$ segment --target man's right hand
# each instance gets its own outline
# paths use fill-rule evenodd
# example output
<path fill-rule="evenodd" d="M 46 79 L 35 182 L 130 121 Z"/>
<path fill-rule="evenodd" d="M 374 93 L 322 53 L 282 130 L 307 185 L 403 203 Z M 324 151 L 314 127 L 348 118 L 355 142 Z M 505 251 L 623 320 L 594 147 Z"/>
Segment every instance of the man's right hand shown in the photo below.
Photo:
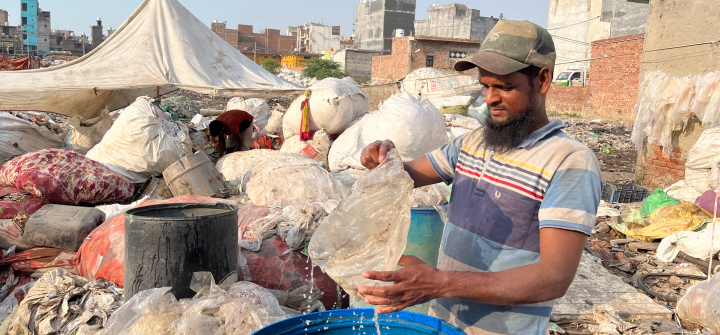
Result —
<path fill-rule="evenodd" d="M 371 144 L 364 148 L 361 154 L 361 164 L 365 167 L 369 169 L 373 169 L 385 160 L 389 151 L 395 148 L 395 146 L 393 142 L 389 140 L 383 141 L 377 141 Z"/>

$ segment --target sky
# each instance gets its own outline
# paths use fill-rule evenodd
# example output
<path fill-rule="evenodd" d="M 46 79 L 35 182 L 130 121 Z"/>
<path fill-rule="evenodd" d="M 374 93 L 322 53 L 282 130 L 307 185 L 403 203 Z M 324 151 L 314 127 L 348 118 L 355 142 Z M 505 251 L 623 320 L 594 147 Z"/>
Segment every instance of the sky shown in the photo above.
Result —
<path fill-rule="evenodd" d="M 335 26 L 341 26 L 341 35 L 352 35 L 354 4 L 358 4 L 361 0 L 311 0 L 307 1 L 289 0 L 263 0 L 259 1 L 239 0 L 179 0 L 183 5 L 209 26 L 212 21 L 227 22 L 229 28 L 242 24 L 253 25 L 256 32 L 265 28 L 279 29 L 283 35 L 288 26 L 296 26 L 313 21 Z M 102 18 L 106 32 L 108 27 L 118 28 L 131 13 L 141 4 L 143 0 L 40 0 L 40 7 L 45 11 L 50 11 L 52 28 L 72 30 L 78 35 L 84 32 L 89 35 L 97 17 Z M 549 0 L 480 0 L 466 1 L 458 0 L 474 9 L 479 9 L 482 16 L 499 16 L 501 12 L 509 19 L 528 20 L 547 27 Z M 20 0 L 0 0 L 0 8 L 9 11 L 9 25 L 20 25 Z M 428 15 L 427 9 L 434 3 L 441 4 L 453 3 L 434 0 L 417 0 L 416 20 L 427 19 Z"/>

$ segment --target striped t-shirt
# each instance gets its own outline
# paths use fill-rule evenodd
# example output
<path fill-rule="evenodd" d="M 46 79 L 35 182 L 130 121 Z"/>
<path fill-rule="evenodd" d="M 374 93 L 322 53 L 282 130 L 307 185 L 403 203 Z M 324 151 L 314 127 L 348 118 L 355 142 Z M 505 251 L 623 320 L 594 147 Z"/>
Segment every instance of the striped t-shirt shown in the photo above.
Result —
<path fill-rule="evenodd" d="M 470 132 L 427 155 L 435 170 L 446 183 L 453 184 L 448 219 L 442 240 L 438 269 L 455 271 L 497 272 L 538 262 L 540 228 L 557 228 L 575 231 L 590 235 L 601 196 L 601 181 L 599 165 L 594 153 L 584 145 L 562 133 L 563 122 L 555 120 L 527 137 L 514 149 L 500 154 L 483 145 L 482 128 Z M 543 334 L 548 324 L 554 301 L 522 306 L 502 306 L 485 304 L 462 298 L 442 298 L 431 302 L 431 315 L 450 322 L 470 334 Z"/>

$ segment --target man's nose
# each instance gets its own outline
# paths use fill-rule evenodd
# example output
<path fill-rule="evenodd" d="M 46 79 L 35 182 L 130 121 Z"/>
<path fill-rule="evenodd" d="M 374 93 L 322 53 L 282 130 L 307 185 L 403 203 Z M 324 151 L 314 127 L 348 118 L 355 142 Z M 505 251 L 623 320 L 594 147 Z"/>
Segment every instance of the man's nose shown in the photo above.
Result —
<path fill-rule="evenodd" d="M 502 102 L 502 101 L 501 97 L 499 93 L 499 89 L 497 88 L 490 87 L 485 89 L 485 101 L 488 105 L 489 106 L 493 106 L 498 104 Z"/>

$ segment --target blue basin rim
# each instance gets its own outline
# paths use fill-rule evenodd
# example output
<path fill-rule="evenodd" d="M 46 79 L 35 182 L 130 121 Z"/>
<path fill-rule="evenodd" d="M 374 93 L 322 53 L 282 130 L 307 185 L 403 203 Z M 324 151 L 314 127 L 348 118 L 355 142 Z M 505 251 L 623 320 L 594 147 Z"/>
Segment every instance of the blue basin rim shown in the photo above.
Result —
<path fill-rule="evenodd" d="M 252 335 L 287 335 L 312 334 L 336 331 L 356 327 L 356 333 L 361 335 L 364 331 L 370 334 L 375 334 L 376 325 L 373 319 L 376 311 L 372 309 L 346 309 L 321 312 L 304 315 L 281 321 L 257 331 Z M 380 325 L 382 334 L 427 334 L 466 335 L 463 331 L 448 323 L 436 318 L 416 313 L 404 311 L 387 315 L 379 314 L 378 321 Z M 363 325 L 363 329 L 358 328 Z"/>

